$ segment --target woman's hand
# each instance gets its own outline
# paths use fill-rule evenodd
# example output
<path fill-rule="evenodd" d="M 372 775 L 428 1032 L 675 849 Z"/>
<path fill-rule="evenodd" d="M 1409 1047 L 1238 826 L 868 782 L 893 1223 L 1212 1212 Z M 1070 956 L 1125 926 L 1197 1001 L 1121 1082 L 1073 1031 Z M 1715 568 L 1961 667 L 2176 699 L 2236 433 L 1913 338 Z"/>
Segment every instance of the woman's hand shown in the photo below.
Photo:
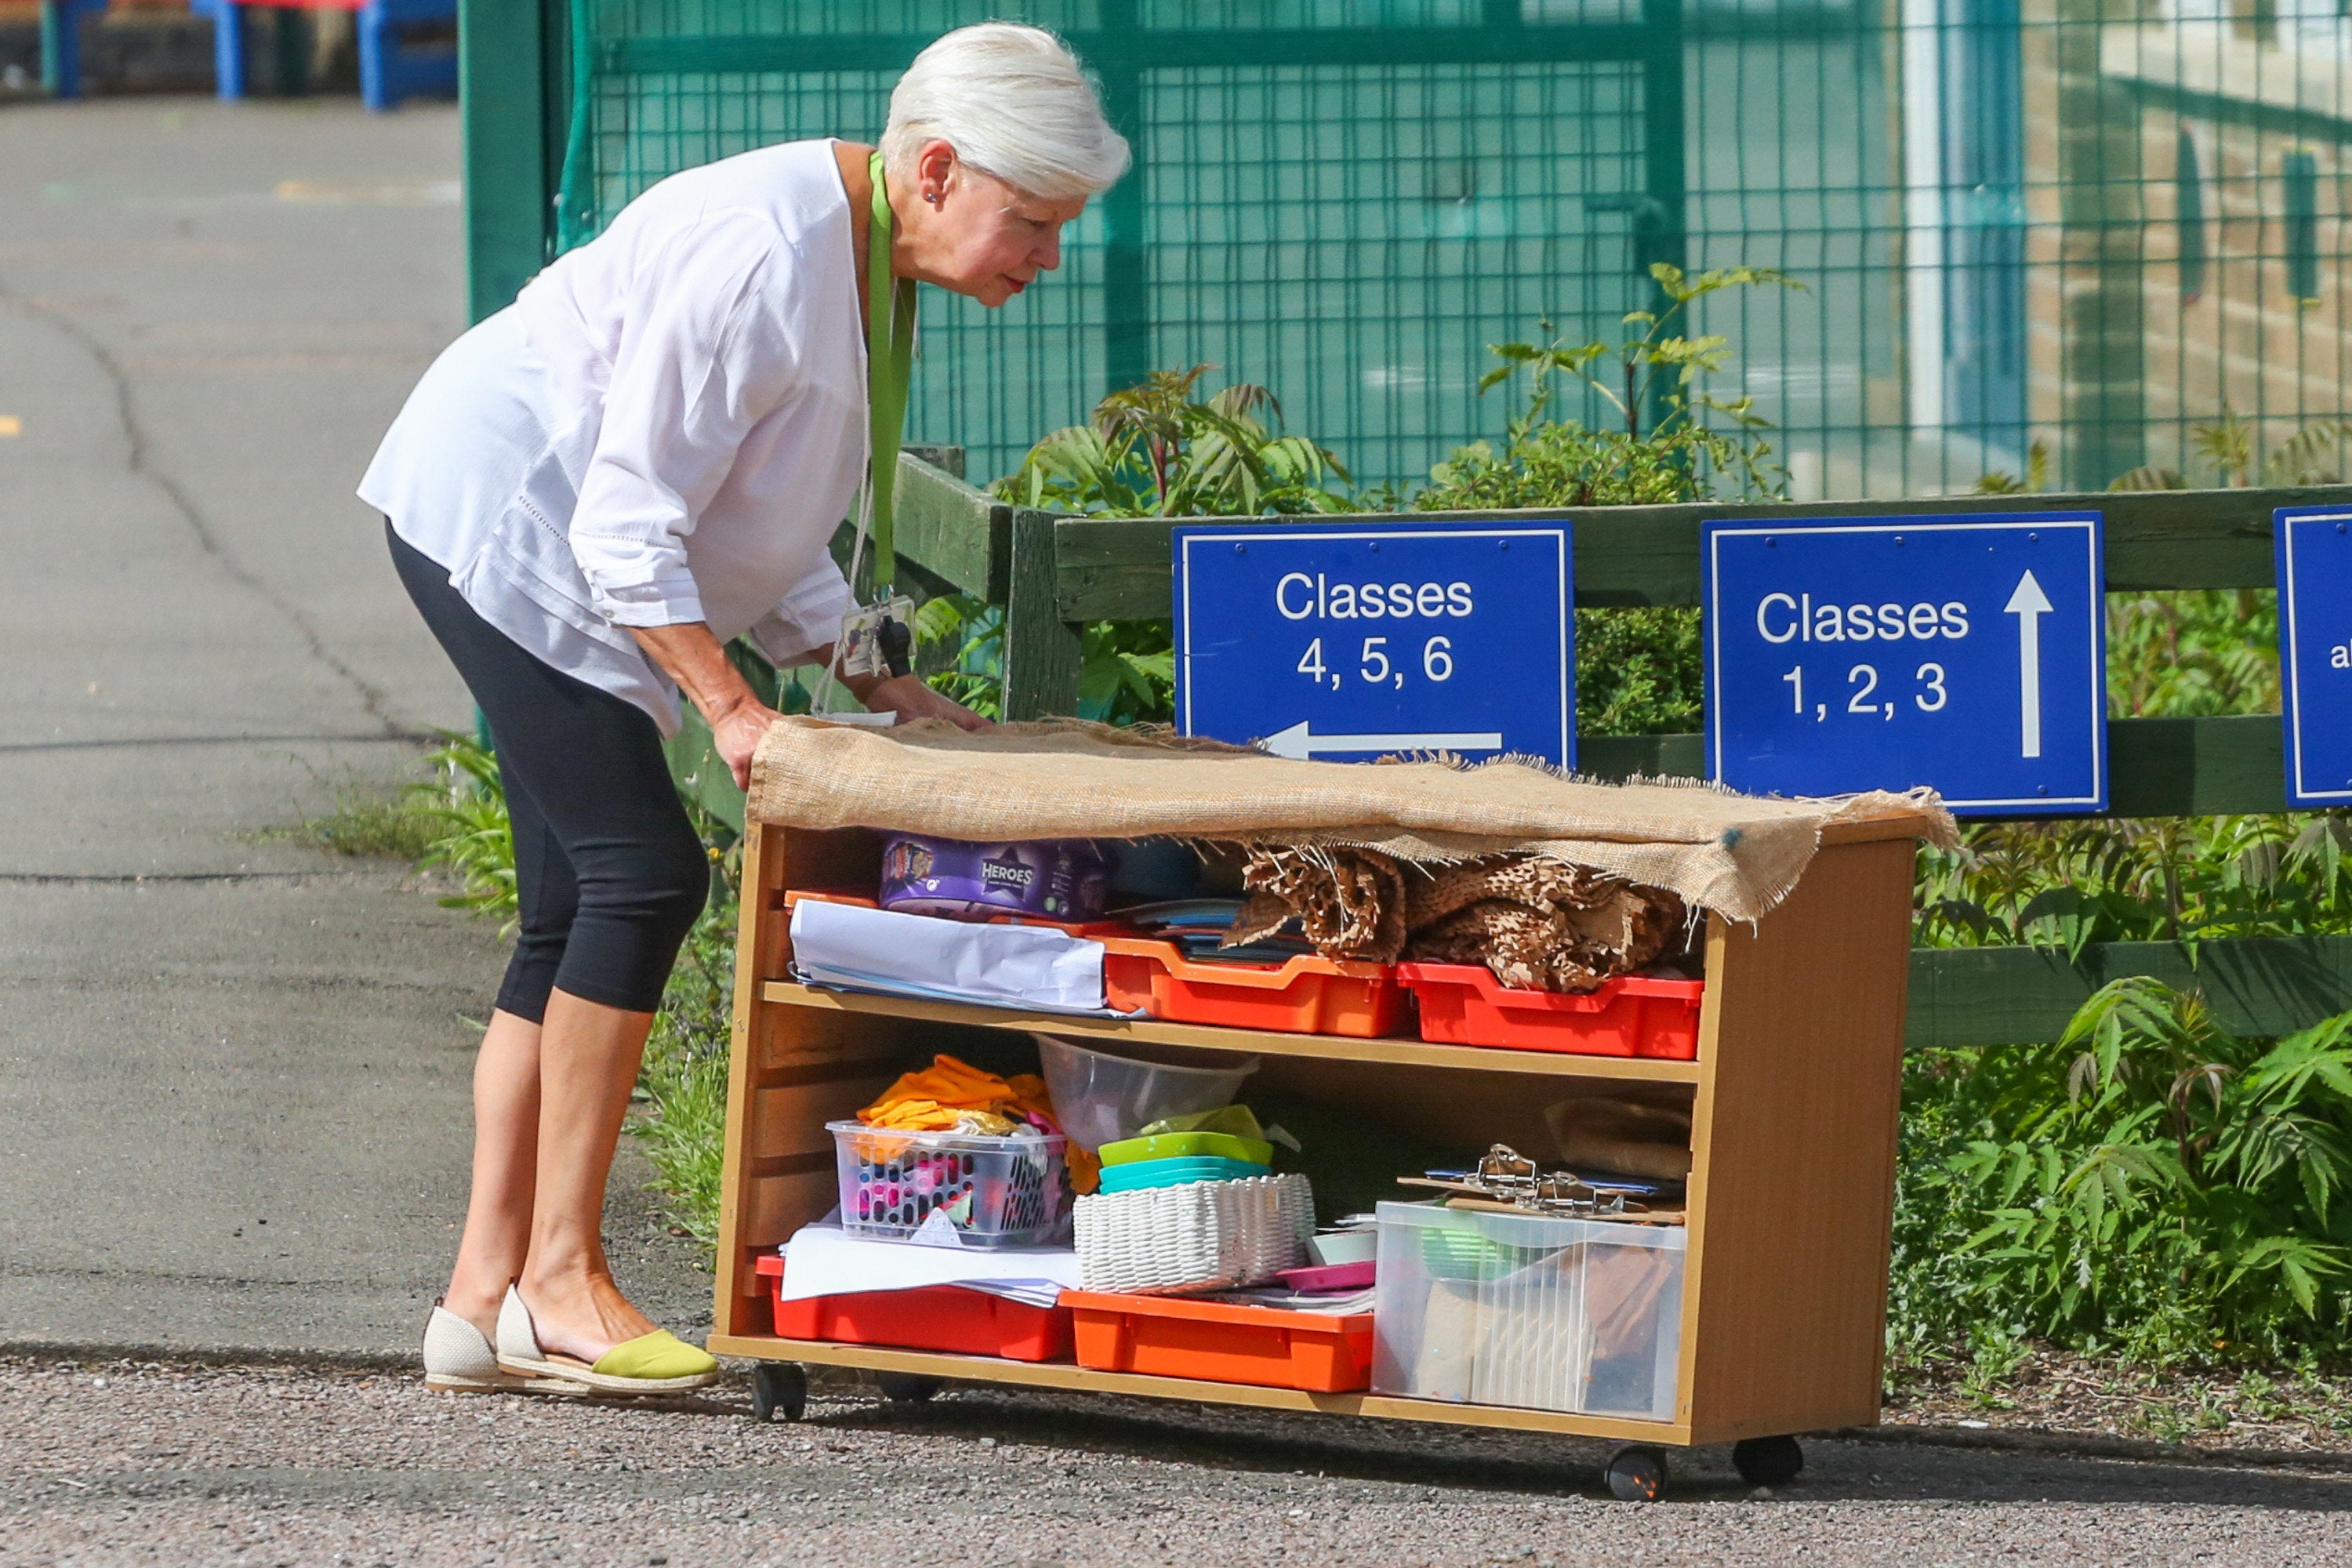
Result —
<path fill-rule="evenodd" d="M 748 791 L 751 763 L 761 738 L 782 715 L 762 702 L 730 660 L 707 624 L 692 623 L 665 626 L 628 628 L 652 658 L 676 680 L 709 722 L 718 755 L 726 762 L 738 786 Z M 854 696 L 872 712 L 894 712 L 901 721 L 928 718 L 944 719 L 970 731 L 991 728 L 989 721 L 910 676 L 881 678 L 861 677 L 846 680 Z M 811 658 L 820 668 L 830 666 L 834 651 L 828 647 L 814 650 Z"/>
<path fill-rule="evenodd" d="M 730 767 L 737 785 L 748 791 L 751 761 L 762 734 L 780 715 L 761 701 L 730 660 L 707 624 L 698 622 L 658 626 L 628 628 L 651 659 L 675 679 L 705 719 L 713 734 L 715 750 Z"/>
<path fill-rule="evenodd" d="M 715 752 L 729 765 L 737 786 L 748 793 L 751 763 L 759 744 L 770 726 L 782 715 L 752 698 L 748 698 L 710 722 Z"/>
<path fill-rule="evenodd" d="M 967 731 L 982 731 L 993 727 L 991 721 L 929 687 L 919 677 L 910 675 L 884 678 L 855 693 L 870 712 L 893 711 L 901 722 L 928 718 L 943 719 Z"/>

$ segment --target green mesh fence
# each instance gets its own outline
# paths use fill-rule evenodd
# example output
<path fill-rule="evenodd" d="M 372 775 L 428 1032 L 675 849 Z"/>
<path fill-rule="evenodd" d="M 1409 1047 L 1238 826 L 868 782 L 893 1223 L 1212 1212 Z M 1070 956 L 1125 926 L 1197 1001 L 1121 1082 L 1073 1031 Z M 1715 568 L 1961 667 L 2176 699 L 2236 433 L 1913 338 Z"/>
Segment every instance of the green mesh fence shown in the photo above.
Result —
<path fill-rule="evenodd" d="M 1738 356 L 1711 389 L 1756 398 L 1801 499 L 1968 489 L 1989 472 L 2091 489 L 2138 469 L 2143 482 L 2333 479 L 2347 332 L 2337 285 L 2352 100 L 2352 29 L 2334 0 L 1893 0 L 1820 5 L 1711 0 L 1097 0 L 1012 7 L 938 0 L 574 0 L 579 76 L 560 228 L 574 243 L 648 184 L 677 169 L 786 138 L 878 133 L 890 82 L 920 46 L 950 26 L 1010 13 L 1064 32 L 1096 72 L 1139 164 L 1069 235 L 1062 273 L 996 312 L 929 290 L 909 438 L 965 444 L 977 479 L 1010 470 L 1031 441 L 1151 368 L 1204 362 L 1275 389 L 1293 427 L 1334 447 L 1363 479 L 1412 483 L 1455 444 L 1501 432 L 1508 395 L 1476 395 L 1486 343 L 1555 332 L 1609 337 L 1622 311 L 1650 303 L 1648 264 L 1779 266 L 1808 287 L 1716 297 L 1695 326 L 1729 338 Z"/>

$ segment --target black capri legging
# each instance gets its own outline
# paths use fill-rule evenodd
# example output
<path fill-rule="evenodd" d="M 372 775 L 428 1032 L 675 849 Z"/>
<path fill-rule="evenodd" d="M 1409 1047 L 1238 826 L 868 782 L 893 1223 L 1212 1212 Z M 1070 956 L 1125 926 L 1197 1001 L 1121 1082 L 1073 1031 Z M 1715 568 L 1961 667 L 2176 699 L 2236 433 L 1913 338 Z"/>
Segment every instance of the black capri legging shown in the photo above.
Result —
<path fill-rule="evenodd" d="M 392 555 L 408 593 L 467 685 L 488 724 L 498 757 L 513 833 L 520 933 L 496 1002 L 499 1009 L 540 1023 L 552 989 L 624 1010 L 651 1012 L 658 1006 L 676 953 L 709 896 L 709 862 L 672 784 L 657 727 L 643 710 L 544 664 L 480 616 L 448 581 L 448 572 L 400 538 L 386 522 Z"/>

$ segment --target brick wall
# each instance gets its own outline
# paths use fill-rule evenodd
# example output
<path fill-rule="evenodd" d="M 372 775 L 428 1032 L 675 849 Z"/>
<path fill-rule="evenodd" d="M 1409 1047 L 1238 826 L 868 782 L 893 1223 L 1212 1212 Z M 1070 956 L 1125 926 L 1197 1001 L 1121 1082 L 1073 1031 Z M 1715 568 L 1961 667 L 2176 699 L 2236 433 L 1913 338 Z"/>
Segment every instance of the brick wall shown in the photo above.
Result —
<path fill-rule="evenodd" d="M 2052 444 L 2068 486 L 2095 489 L 2138 463 L 2197 468 L 2186 450 L 2189 430 L 2230 410 L 2254 424 L 2259 447 L 2272 447 L 2308 424 L 2347 413 L 2346 373 L 2352 361 L 2339 266 L 2347 249 L 2346 181 L 2352 174 L 2352 57 L 2336 39 L 2285 35 L 2261 19 L 2174 26 L 2116 20 L 2118 0 L 2038 0 L 2045 26 L 2026 27 L 2027 184 L 2032 266 L 2028 289 L 2031 418 Z M 2194 153 L 2200 223 L 2184 223 L 2181 177 L 2183 132 Z"/>

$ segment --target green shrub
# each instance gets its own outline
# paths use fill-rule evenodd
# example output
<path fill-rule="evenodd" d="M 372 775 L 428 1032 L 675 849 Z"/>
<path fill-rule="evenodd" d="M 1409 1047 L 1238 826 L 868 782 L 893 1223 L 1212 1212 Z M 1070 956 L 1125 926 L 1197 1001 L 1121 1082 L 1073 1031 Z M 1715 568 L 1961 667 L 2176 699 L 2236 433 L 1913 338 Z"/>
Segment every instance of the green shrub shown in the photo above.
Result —
<path fill-rule="evenodd" d="M 1237 382 L 1202 399 L 1194 396 L 1199 384 L 1213 365 L 1197 364 L 1185 371 L 1154 371 L 1142 383 L 1108 395 L 1097 405 L 1087 424 L 1055 431 L 1035 444 L 1019 470 L 992 487 L 998 495 L 1024 506 L 1105 516 L 1287 515 L 1354 510 L 1349 497 L 1328 487 L 1327 474 L 1345 483 L 1350 476 L 1332 453 L 1305 437 L 1277 434 L 1281 409 L 1271 393 L 1260 385 Z"/>
<path fill-rule="evenodd" d="M 2352 1345 L 2352 1014 L 2274 1042 L 2239 1041 L 2221 1029 L 2200 1000 L 2132 978 L 2097 992 L 2055 1045 L 1914 1057 L 1907 1064 L 1889 1334 L 1898 1363 L 2032 1335 L 2068 1347 L 2161 1363 L 2279 1362 L 2310 1352 L 2334 1359 Z"/>
<path fill-rule="evenodd" d="M 2022 943 L 2063 948 L 2072 956 L 2092 942 L 2352 932 L 2352 817 L 2320 814 L 2181 818 L 1994 823 L 1969 826 L 1956 851 L 1922 853 L 1915 941 L 1925 947 Z"/>
<path fill-rule="evenodd" d="M 2107 598 L 2107 652 L 2109 710 L 2118 716 L 2156 717 L 2276 712 L 2281 705 L 2275 590 L 2156 591 Z"/>
<path fill-rule="evenodd" d="M 440 775 L 436 782 L 412 786 L 412 795 L 438 828 L 419 864 L 446 868 L 459 878 L 462 891 L 440 900 L 445 907 L 462 908 L 501 920 L 501 936 L 514 931 L 519 910 L 511 828 L 496 756 L 473 738 L 446 733 L 443 744 L 427 755 Z"/>

